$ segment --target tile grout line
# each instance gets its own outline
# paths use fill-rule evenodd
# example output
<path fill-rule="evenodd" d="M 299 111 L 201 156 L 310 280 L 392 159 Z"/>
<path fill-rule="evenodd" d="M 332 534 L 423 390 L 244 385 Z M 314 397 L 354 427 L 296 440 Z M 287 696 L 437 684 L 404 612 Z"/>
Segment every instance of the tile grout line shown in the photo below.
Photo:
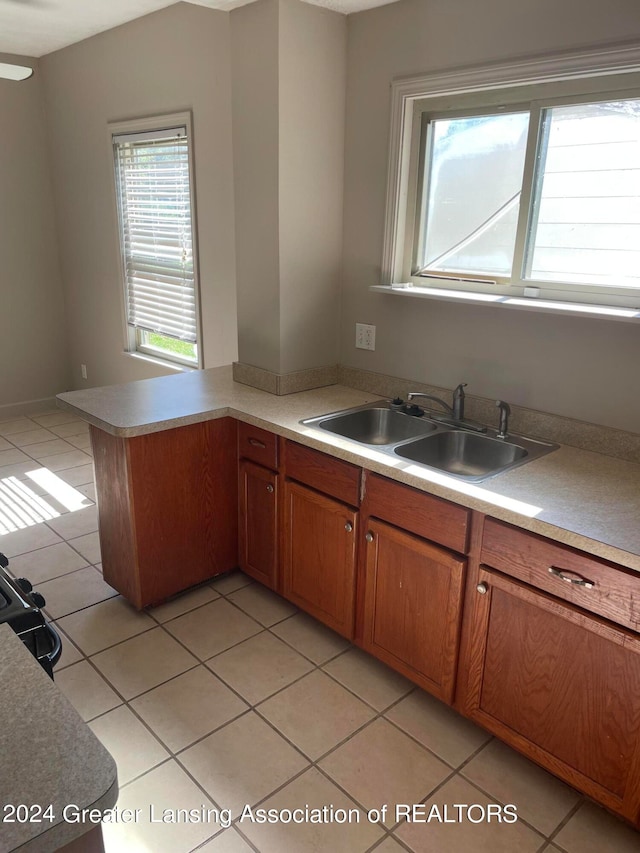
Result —
<path fill-rule="evenodd" d="M 580 798 L 573 808 L 569 810 L 569 811 L 565 817 L 558 825 L 553 832 L 549 834 L 548 839 L 549 844 L 556 844 L 563 852 L 565 848 L 555 841 L 555 840 L 562 830 L 584 805 L 589 802 L 588 798 L 580 793 Z"/>
<path fill-rule="evenodd" d="M 260 712 L 257 705 L 253 705 L 250 703 L 220 676 L 213 672 L 212 673 L 226 688 L 231 690 L 242 701 L 247 704 L 247 708 L 240 714 L 224 722 L 218 727 L 192 743 L 187 745 L 177 752 L 173 752 L 137 712 L 130 703 L 139 698 L 143 693 L 133 697 L 129 700 L 124 699 L 124 697 L 115 687 L 104 674 L 103 675 L 94 663 L 93 667 L 114 691 L 123 700 L 119 707 L 127 707 L 163 747 L 169 754 L 169 758 L 173 758 L 176 762 L 206 796 L 214 802 L 216 802 L 201 784 L 194 778 L 180 759 L 180 756 L 192 747 L 205 740 L 209 737 L 242 717 L 247 715 L 252 711 L 295 751 L 300 754 L 307 765 L 296 774 L 285 781 L 282 785 L 270 792 L 263 798 L 255 803 L 254 807 L 258 807 L 260 804 L 276 794 L 285 787 L 290 784 L 313 767 L 319 772 L 347 796 L 347 798 L 356 804 L 360 809 L 366 813 L 367 809 L 351 794 L 350 794 L 335 781 L 330 777 L 318 766 L 318 762 L 322 760 L 349 740 L 375 720 L 381 717 L 382 713 L 373 708 L 374 716 L 359 728 L 318 758 L 314 760 L 304 753 L 299 746 L 298 746 L 281 732 L 267 719 Z M 321 667 L 330 661 L 326 661 L 320 665 L 313 662 L 314 669 L 277 691 L 273 696 L 310 674 L 315 670 L 323 672 Z M 154 767 L 149 769 L 144 773 L 126 783 L 121 787 L 125 788 L 130 784 L 143 776 L 160 765 L 154 765 Z M 185 673 L 183 672 L 149 689 L 146 693 L 150 692 Z M 116 709 L 111 709 L 91 720 L 91 722 L 107 714 Z M 258 705 L 273 697 L 269 696 L 261 699 Z M 268 630 L 265 626 L 264 630 L 253 636 L 258 636 Z M 387 834 L 387 828 L 380 824 L 381 829 Z M 235 645 L 237 646 L 251 638 L 246 638 Z M 206 666 L 205 661 L 199 660 L 199 665 Z M 194 666 L 184 672 L 190 672 L 198 666 Z M 343 654 L 348 650 L 344 650 L 336 655 L 337 657 Z M 168 631 L 165 632 L 175 640 L 176 638 Z M 187 647 L 180 643 L 188 651 L 193 654 Z M 221 654 L 230 649 L 226 649 L 219 653 Z M 344 686 L 336 682 L 345 690 Z M 164 627 L 161 623 L 158 627 Z M 245 613 L 239 606 L 240 611 Z M 188 613 L 194 611 L 187 611 Z M 207 667 L 210 672 L 212 671 Z M 199 607 L 194 609 L 200 609 Z M 206 659 L 211 660 L 212 658 Z"/>
<path fill-rule="evenodd" d="M 127 707 L 168 753 L 168 757 L 165 761 L 160 762 L 126 783 L 123 788 L 142 777 L 170 759 L 174 759 L 177 763 L 207 797 L 213 799 L 203 786 L 194 778 L 180 759 L 181 755 L 191 748 L 252 711 L 279 736 L 300 754 L 308 762 L 307 766 L 257 802 L 254 807 L 258 807 L 263 802 L 275 795 L 313 767 L 319 772 L 362 810 L 366 813 L 367 809 L 350 793 L 345 789 L 320 766 L 320 762 L 339 749 L 374 722 L 381 719 L 391 724 L 403 734 L 415 742 L 419 747 L 432 755 L 452 771 L 423 798 L 423 802 L 430 798 L 448 782 L 457 775 L 461 776 L 466 782 L 489 798 L 498 801 L 494 796 L 461 774 L 461 770 L 490 744 L 491 740 L 481 745 L 456 768 L 443 759 L 399 726 L 384 716 L 386 713 L 410 695 L 415 689 L 399 697 L 392 703 L 381 710 L 374 708 L 365 702 L 374 712 L 373 717 L 317 758 L 313 759 L 271 723 L 259 710 L 259 706 L 295 684 L 315 671 L 319 671 L 327 675 L 323 668 L 327 663 L 342 656 L 356 646 L 340 651 L 335 657 L 321 663 L 313 662 L 313 669 L 281 688 L 273 694 L 263 698 L 256 704 L 249 703 L 246 698 L 239 693 L 221 676 L 214 672 L 212 673 L 225 687 L 233 692 L 241 701 L 247 705 L 246 709 L 239 714 L 227 720 L 219 726 L 176 752 L 170 749 L 167 745 L 136 711 L 130 703 L 144 695 L 201 666 L 206 666 L 206 661 L 212 660 L 230 650 L 253 638 L 249 637 L 211 657 L 203 660 L 196 657 L 198 664 L 135 696 L 128 700 L 123 696 L 95 665 L 93 667 L 122 700 L 120 707 Z M 573 815 L 582 803 L 580 801 L 568 814 L 551 836 L 546 836 L 538 829 L 519 816 L 521 822 L 543 838 L 545 846 L 559 832 L 562 827 Z M 387 835 L 393 833 L 397 828 L 406 822 L 400 821 L 389 828 L 381 824 L 379 825 Z M 363 701 L 361 697 L 336 680 L 332 679 L 339 686 L 346 690 L 357 699 Z M 111 709 L 89 720 L 93 722 L 116 708 Z M 256 637 L 270 629 L 264 626 L 262 631 L 252 637 Z M 180 643 L 189 653 L 193 654 L 189 648 Z M 170 632 L 165 631 L 171 638 L 177 640 Z M 157 627 L 165 627 L 161 622 Z M 385 836 L 377 842 L 381 844 Z M 195 612 L 191 610 L 182 615 Z M 128 639 L 135 639 L 140 634 Z M 200 609 L 199 605 L 194 610 Z M 286 617 L 283 621 L 292 617 Z M 100 654 L 100 651 L 93 654 Z M 220 597 L 225 597 L 223 593 Z M 210 668 L 205 668 L 211 672 Z M 279 639 L 276 635 L 272 635 Z"/>

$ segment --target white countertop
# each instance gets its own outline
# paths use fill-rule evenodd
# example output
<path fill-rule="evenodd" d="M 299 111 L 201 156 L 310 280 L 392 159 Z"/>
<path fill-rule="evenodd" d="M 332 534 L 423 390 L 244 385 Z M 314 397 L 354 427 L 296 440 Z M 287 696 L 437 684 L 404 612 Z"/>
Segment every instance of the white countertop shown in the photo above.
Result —
<path fill-rule="evenodd" d="M 124 384 L 58 394 L 59 405 L 114 436 L 132 437 L 229 415 L 356 464 L 380 474 L 604 558 L 640 573 L 640 465 L 600 454 L 565 446 L 539 459 L 474 486 L 467 483 L 299 423 L 303 419 L 360 405 L 380 398 L 375 395 L 336 385 L 279 397 L 233 381 L 230 365 Z"/>
<path fill-rule="evenodd" d="M 114 806 L 118 796 L 117 773 L 114 760 L 8 625 L 0 624 L 0 681 L 2 685 L 2 701 L 0 705 L 0 750 L 4 767 L 0 778 L 0 805 L 51 806 L 52 820 L 21 822 L 0 822 L 0 851 L 29 851 L 47 853 L 67 844 L 100 824 L 76 822 L 63 820 L 63 809 L 69 805 L 104 810 Z"/>

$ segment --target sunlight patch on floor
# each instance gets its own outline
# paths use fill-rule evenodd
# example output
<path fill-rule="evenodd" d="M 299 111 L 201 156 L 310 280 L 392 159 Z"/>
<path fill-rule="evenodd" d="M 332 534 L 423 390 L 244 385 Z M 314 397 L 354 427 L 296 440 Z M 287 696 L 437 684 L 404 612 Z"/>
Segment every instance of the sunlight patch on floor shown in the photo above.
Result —
<path fill-rule="evenodd" d="M 38 524 L 58 517 L 62 514 L 43 497 L 37 494 L 24 482 L 12 476 L 0 480 L 0 536 Z M 25 475 L 42 488 L 53 498 L 70 512 L 76 511 L 91 506 L 93 501 L 46 468 L 38 468 Z"/>

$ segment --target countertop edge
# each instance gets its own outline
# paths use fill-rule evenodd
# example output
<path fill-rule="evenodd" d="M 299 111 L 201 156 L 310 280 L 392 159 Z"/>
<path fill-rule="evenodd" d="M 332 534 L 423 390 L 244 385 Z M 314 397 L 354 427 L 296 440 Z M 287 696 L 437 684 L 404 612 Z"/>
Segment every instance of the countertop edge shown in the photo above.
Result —
<path fill-rule="evenodd" d="M 101 826 L 101 823 L 69 823 L 62 821 L 48 829 L 40 835 L 33 838 L 11 851 L 11 853 L 46 853 L 64 846 L 81 837 L 96 827 Z M 92 804 L 87 804 L 82 808 L 91 809 L 98 809 L 103 812 L 113 808 L 118 800 L 119 788 L 117 776 L 108 790 Z"/>
<path fill-rule="evenodd" d="M 64 695 L 49 678 L 8 624 L 1 624 L 0 629 L 1 667 L 4 679 L 15 687 L 4 701 L 0 715 L 2 725 L 3 759 L 16 770 L 2 787 L 3 802 L 28 805 L 39 804 L 44 810 L 50 803 L 55 812 L 55 824 L 33 823 L 0 824 L 4 837 L 0 839 L 0 850 L 48 853 L 81 837 L 99 824 L 63 820 L 63 810 L 66 805 L 75 804 L 81 809 L 108 810 L 116 804 L 119 790 L 116 762 Z M 17 754 L 14 760 L 9 753 L 12 748 Z M 41 832 L 34 834 L 36 828 L 42 828 Z M 87 795 L 96 799 L 87 800 Z"/>

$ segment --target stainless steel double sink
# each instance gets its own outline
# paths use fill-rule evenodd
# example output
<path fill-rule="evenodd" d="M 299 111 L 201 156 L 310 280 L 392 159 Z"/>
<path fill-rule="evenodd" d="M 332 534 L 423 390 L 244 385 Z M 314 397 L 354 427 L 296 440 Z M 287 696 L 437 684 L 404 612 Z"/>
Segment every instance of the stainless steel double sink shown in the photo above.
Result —
<path fill-rule="evenodd" d="M 387 402 L 380 402 L 303 420 L 302 425 L 315 427 L 359 443 L 469 482 L 479 482 L 534 460 L 556 449 L 558 445 L 510 434 L 507 439 L 497 439 L 497 431 L 488 427 L 486 432 L 469 431 L 464 428 L 441 423 L 434 415 L 417 416 L 394 408 Z"/>

